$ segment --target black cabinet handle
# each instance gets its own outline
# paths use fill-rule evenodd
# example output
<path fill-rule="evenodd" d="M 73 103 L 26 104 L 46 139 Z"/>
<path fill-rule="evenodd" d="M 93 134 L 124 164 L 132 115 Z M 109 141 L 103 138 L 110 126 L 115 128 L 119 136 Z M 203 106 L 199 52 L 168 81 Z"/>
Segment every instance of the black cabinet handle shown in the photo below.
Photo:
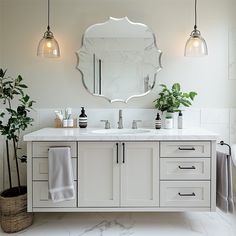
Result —
<path fill-rule="evenodd" d="M 117 151 L 117 161 L 116 161 L 118 165 L 119 163 L 119 145 L 120 144 L 116 143 Z"/>
<path fill-rule="evenodd" d="M 193 170 L 197 168 L 195 166 L 187 167 L 178 166 L 179 169 L 184 170 Z"/>
<path fill-rule="evenodd" d="M 194 192 L 190 194 L 183 194 L 179 192 L 178 195 L 182 197 L 193 197 L 197 195 L 194 193 Z"/>
<path fill-rule="evenodd" d="M 179 147 L 178 149 L 182 151 L 195 151 L 195 148 L 193 147 L 187 148 L 183 148 Z"/>
<path fill-rule="evenodd" d="M 125 163 L 125 143 L 122 143 L 123 149 L 123 163 Z"/>

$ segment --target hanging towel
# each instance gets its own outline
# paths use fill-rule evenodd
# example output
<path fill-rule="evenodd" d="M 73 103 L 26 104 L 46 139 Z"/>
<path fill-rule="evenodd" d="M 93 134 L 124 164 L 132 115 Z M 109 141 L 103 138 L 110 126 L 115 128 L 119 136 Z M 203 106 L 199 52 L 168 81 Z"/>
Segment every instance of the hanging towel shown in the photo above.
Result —
<path fill-rule="evenodd" d="M 236 168 L 236 144 L 234 144 L 231 146 L 231 150 L 232 160 L 234 165 Z"/>
<path fill-rule="evenodd" d="M 49 183 L 49 199 L 50 199 L 54 202 L 58 202 L 66 200 L 74 199 L 75 197 L 73 174 L 72 166 L 71 153 L 70 147 L 51 147 L 48 152 L 48 156 L 49 180 L 48 185 Z"/>
<path fill-rule="evenodd" d="M 234 209 L 233 193 L 232 172 L 232 163 L 231 156 L 228 155 L 220 152 L 217 152 L 217 194 L 216 201 L 217 207 L 219 207 L 222 211 L 226 212 L 230 212 L 233 213 Z"/>

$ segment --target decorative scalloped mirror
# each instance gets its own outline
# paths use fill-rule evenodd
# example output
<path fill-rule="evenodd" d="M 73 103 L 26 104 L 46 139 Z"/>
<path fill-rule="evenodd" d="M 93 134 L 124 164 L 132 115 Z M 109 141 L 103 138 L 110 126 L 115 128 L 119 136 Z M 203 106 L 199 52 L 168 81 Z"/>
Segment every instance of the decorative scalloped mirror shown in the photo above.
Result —
<path fill-rule="evenodd" d="M 157 73 L 161 70 L 161 52 L 157 47 L 154 33 L 144 24 L 131 22 L 127 17 L 119 19 L 111 18 L 103 23 L 93 25 L 86 30 L 83 37 L 81 49 L 76 52 L 78 57 L 77 69 L 81 72 L 84 86 L 93 95 L 106 98 L 109 102 L 114 102 L 118 101 L 127 103 L 131 98 L 144 96 L 152 90 L 156 82 Z"/>

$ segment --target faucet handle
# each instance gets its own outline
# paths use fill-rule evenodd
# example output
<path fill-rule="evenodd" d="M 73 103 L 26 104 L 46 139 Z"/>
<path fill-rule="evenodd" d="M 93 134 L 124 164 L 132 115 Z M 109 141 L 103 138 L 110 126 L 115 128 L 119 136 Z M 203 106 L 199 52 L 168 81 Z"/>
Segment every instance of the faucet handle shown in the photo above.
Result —
<path fill-rule="evenodd" d="M 138 127 L 137 126 L 137 122 L 142 122 L 142 120 L 133 120 L 132 125 L 132 129 L 137 129 Z"/>
<path fill-rule="evenodd" d="M 110 122 L 107 120 L 100 120 L 101 122 L 105 122 L 105 129 L 110 129 Z"/>

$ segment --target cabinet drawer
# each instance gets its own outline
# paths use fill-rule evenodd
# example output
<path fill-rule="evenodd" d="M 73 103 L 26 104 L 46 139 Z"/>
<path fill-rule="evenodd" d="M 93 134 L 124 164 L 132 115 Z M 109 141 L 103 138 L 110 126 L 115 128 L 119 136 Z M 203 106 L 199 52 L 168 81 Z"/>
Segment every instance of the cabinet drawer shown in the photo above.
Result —
<path fill-rule="evenodd" d="M 34 181 L 33 184 L 33 207 L 46 207 L 50 208 L 59 207 L 73 207 L 73 208 L 77 206 L 77 199 L 69 200 L 61 202 L 54 203 L 50 200 L 48 198 L 49 193 L 48 192 L 48 183 L 47 181 L 43 181 L 39 182 Z M 76 194 L 77 192 L 77 183 L 78 182 L 74 181 L 75 191 Z"/>
<path fill-rule="evenodd" d="M 48 158 L 34 158 L 33 161 L 33 180 L 48 180 Z M 77 180 L 77 167 L 76 158 L 72 158 L 72 165 L 74 177 L 74 180 Z"/>
<path fill-rule="evenodd" d="M 210 207 L 210 181 L 161 181 L 160 186 L 160 206 L 163 207 Z"/>
<path fill-rule="evenodd" d="M 33 142 L 33 157 L 48 157 L 48 149 L 51 147 L 70 147 L 71 149 L 71 153 L 72 157 L 76 157 L 77 156 L 76 147 L 76 142 Z"/>
<path fill-rule="evenodd" d="M 210 180 L 210 158 L 161 158 L 160 163 L 160 175 L 162 180 Z"/>
<path fill-rule="evenodd" d="M 161 142 L 160 147 L 160 157 L 211 157 L 211 147 L 210 142 Z"/>

